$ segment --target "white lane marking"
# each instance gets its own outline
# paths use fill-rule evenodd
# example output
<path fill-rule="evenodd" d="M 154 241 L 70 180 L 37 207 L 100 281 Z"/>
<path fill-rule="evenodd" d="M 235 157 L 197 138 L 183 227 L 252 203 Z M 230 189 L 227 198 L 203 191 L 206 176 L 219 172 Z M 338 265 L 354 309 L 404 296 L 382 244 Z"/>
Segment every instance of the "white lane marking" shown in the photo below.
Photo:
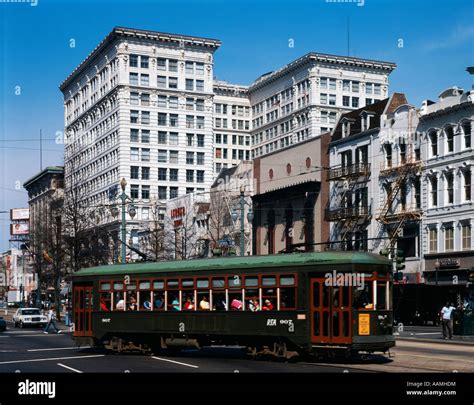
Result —
<path fill-rule="evenodd" d="M 26 351 L 31 352 L 47 351 L 64 350 L 72 350 L 76 349 L 78 350 L 87 348 L 91 348 L 91 346 L 83 346 L 79 347 L 71 347 L 53 348 L 49 348 L 33 349 L 29 349 Z"/>
<path fill-rule="evenodd" d="M 415 335 L 440 335 L 443 333 L 439 332 L 432 332 L 428 333 L 415 333 Z"/>
<path fill-rule="evenodd" d="M 151 357 L 154 359 L 159 360 L 176 364 L 193 368 L 199 368 L 199 366 L 194 365 L 186 363 L 184 363 L 168 359 L 161 358 L 153 356 Z"/>
<path fill-rule="evenodd" d="M 0 366 L 2 364 L 6 364 L 27 363 L 32 362 L 51 361 L 62 360 L 75 359 L 94 358 L 99 357 L 103 357 L 106 355 L 89 355 L 85 356 L 74 356 L 66 357 L 50 358 L 36 359 L 20 360 L 10 361 L 0 362 Z"/>
<path fill-rule="evenodd" d="M 68 366 L 61 363 L 57 363 L 57 365 L 62 367 L 68 369 L 77 373 L 84 373 L 81 371 Z"/>

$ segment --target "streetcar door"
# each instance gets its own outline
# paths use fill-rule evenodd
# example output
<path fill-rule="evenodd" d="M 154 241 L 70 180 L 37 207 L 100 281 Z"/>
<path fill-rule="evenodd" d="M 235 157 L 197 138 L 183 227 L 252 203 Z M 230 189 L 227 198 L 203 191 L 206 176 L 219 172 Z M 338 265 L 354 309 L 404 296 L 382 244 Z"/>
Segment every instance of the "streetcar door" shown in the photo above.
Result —
<path fill-rule="evenodd" d="M 93 302 L 92 297 L 92 286 L 74 286 L 73 304 L 74 326 L 74 336 L 92 336 L 92 318 L 91 320 Z"/>
<path fill-rule="evenodd" d="M 322 278 L 313 278 L 311 281 L 311 301 L 310 305 L 311 327 L 311 339 L 312 343 L 323 343 L 346 344 L 351 343 L 351 310 L 350 306 L 351 300 L 351 287 L 347 286 L 329 286 L 325 284 L 326 279 Z"/>

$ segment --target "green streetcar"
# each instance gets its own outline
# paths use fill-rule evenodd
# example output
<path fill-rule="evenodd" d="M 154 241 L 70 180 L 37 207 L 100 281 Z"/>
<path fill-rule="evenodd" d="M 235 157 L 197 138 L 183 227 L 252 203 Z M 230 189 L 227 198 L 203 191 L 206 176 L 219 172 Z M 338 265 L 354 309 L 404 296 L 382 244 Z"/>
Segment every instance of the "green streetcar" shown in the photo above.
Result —
<path fill-rule="evenodd" d="M 358 252 L 317 252 L 280 255 L 219 258 L 166 262 L 149 262 L 88 268 L 78 271 L 73 277 L 74 338 L 77 344 L 101 346 L 114 351 L 138 350 L 155 352 L 161 349 L 179 350 L 185 348 L 198 348 L 211 345 L 237 345 L 245 347 L 252 356 L 265 355 L 287 358 L 299 355 L 342 352 L 347 355 L 356 352 L 385 352 L 395 345 L 393 334 L 392 293 L 392 271 L 390 262 L 384 256 Z"/>

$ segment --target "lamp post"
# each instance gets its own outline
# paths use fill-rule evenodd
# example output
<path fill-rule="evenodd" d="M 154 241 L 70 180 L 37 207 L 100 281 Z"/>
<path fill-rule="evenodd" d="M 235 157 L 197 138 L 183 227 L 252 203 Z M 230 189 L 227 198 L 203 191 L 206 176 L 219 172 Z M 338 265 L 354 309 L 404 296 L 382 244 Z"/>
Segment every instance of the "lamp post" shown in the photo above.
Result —
<path fill-rule="evenodd" d="M 120 184 L 122 192 L 118 198 L 121 200 L 121 247 L 122 245 L 121 254 L 121 264 L 124 265 L 126 264 L 126 205 L 129 201 L 129 208 L 128 212 L 132 220 L 136 214 L 136 210 L 133 199 L 128 196 L 125 192 L 126 187 L 127 183 L 124 177 L 121 179 Z M 118 210 L 116 206 L 112 206 L 111 209 L 112 214 L 114 217 L 118 216 Z"/>
<path fill-rule="evenodd" d="M 245 200 L 245 196 L 244 194 L 245 190 L 245 186 L 242 185 L 240 188 L 240 256 L 244 256 L 245 242 L 245 205 L 248 205 L 250 207 L 247 216 L 248 223 L 252 223 L 254 215 L 252 211 L 251 206 Z M 235 223 L 238 217 L 238 213 L 234 210 L 232 213 L 232 218 Z"/>
<path fill-rule="evenodd" d="M 435 264 L 435 281 L 437 287 L 438 285 L 438 272 L 440 267 L 440 263 L 438 259 L 436 259 Z"/>

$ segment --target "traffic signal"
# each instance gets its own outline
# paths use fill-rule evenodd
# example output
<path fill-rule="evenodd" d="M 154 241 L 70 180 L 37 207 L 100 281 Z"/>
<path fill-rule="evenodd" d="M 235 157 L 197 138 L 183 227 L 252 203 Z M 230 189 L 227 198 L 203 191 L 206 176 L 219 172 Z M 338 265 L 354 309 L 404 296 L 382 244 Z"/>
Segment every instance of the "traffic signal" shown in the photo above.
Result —
<path fill-rule="evenodd" d="M 396 255 L 396 269 L 399 271 L 405 268 L 405 258 L 403 250 L 397 250 Z"/>
<path fill-rule="evenodd" d="M 381 250 L 380 250 L 379 254 L 388 258 L 390 254 L 390 250 L 386 248 Z"/>

